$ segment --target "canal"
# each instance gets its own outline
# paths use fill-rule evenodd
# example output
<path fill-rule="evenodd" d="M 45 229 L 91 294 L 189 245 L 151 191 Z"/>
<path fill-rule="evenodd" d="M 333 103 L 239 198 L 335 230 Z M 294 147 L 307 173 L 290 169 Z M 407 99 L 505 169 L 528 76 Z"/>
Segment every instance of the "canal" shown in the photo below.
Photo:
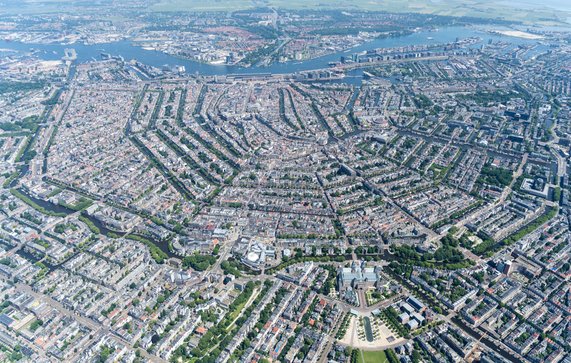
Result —
<path fill-rule="evenodd" d="M 68 215 L 78 212 L 68 208 L 57 204 L 34 197 L 25 191 L 20 189 L 19 191 L 39 206 L 49 211 Z M 82 215 L 90 220 L 99 230 L 101 234 L 111 238 L 121 237 L 125 236 L 125 232 L 112 230 L 107 227 L 98 219 L 83 212 Z M 157 240 L 151 237 L 141 235 L 133 232 L 132 234 L 146 239 L 150 241 L 170 258 L 177 257 L 169 248 L 167 240 Z"/>

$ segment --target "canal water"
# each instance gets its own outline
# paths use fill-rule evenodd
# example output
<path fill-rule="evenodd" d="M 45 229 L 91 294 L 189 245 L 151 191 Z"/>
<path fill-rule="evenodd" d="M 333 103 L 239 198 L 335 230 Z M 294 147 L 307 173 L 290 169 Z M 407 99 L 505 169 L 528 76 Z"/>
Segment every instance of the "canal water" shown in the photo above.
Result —
<path fill-rule="evenodd" d="M 44 200 L 34 197 L 22 190 L 19 191 L 24 194 L 29 198 L 35 203 L 47 210 L 58 213 L 63 213 L 67 215 L 77 212 L 61 205 Z M 99 229 L 100 233 L 106 236 L 114 235 L 117 236 L 123 236 L 126 234 L 123 232 L 119 232 L 111 230 L 104 225 L 101 221 L 94 217 L 84 214 L 83 215 L 87 218 Z M 143 237 L 149 240 L 168 256 L 169 258 L 177 256 L 169 250 L 168 241 L 160 241 L 150 237 L 140 235 L 138 236 Z M 136 232 L 134 235 L 138 235 Z"/>

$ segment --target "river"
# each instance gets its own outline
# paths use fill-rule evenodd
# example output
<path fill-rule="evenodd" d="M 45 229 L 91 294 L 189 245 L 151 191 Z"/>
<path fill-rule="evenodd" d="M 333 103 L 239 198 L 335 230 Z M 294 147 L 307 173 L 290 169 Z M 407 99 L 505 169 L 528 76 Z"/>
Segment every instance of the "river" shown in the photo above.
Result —
<path fill-rule="evenodd" d="M 171 66 L 180 65 L 185 67 L 187 73 L 211 76 L 216 75 L 262 73 L 284 74 L 317 69 L 327 68 L 330 62 L 338 62 L 341 57 L 373 49 L 398 47 L 414 45 L 425 45 L 447 43 L 471 37 L 482 37 L 482 42 L 471 45 L 475 48 L 491 40 L 496 41 L 500 40 L 517 44 L 536 44 L 536 41 L 493 34 L 471 27 L 460 27 L 456 26 L 433 30 L 423 30 L 407 35 L 389 38 L 381 38 L 359 45 L 348 50 L 342 51 L 305 61 L 294 61 L 282 63 L 275 63 L 268 66 L 257 66 L 247 67 L 205 64 L 181 58 L 156 51 L 144 49 L 127 40 L 118 42 L 92 45 L 78 44 L 69 45 L 53 44 L 30 44 L 11 41 L 0 40 L 0 54 L 10 54 L 9 50 L 22 54 L 28 53 L 32 51 L 41 59 L 48 60 L 58 60 L 63 57 L 65 48 L 74 48 L 77 53 L 77 61 L 81 63 L 99 59 L 102 52 L 115 56 L 121 56 L 127 61 L 134 59 L 151 66 L 160 67 L 167 65 Z"/>

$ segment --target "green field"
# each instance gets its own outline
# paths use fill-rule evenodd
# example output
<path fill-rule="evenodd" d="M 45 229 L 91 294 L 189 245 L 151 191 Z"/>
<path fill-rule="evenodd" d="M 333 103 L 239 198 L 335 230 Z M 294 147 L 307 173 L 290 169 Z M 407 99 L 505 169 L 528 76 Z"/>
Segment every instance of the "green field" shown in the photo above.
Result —
<path fill-rule="evenodd" d="M 507 1 L 479 0 L 447 0 L 443 1 L 427 0 L 291 0 L 191 0 L 157 0 L 149 6 L 148 11 L 169 12 L 223 11 L 225 12 L 266 7 L 296 10 L 313 10 L 317 9 L 328 10 L 338 9 L 351 10 L 384 11 L 402 13 L 417 13 L 441 15 L 474 17 L 522 22 L 528 24 L 557 25 L 571 25 L 567 19 L 571 19 L 571 8 L 564 7 L 560 11 L 538 2 L 531 6 L 518 6 Z M 65 3 L 60 0 L 11 0 L 6 3 L 4 7 L 0 7 L 0 14 L 80 13 L 84 10 L 90 11 L 109 8 L 112 4 L 110 0 L 103 0 L 98 4 L 75 1 Z"/>
<path fill-rule="evenodd" d="M 337 9 L 419 13 L 454 16 L 461 16 L 498 19 L 514 21 L 520 21 L 525 23 L 560 24 L 565 23 L 571 15 L 571 11 L 558 11 L 548 7 L 539 5 L 528 8 L 524 8 L 488 0 L 449 0 L 445 1 L 419 0 L 332 0 L 325 1 L 319 0 L 265 0 L 261 1 L 251 0 L 215 0 L 206 2 L 197 0 L 160 0 L 149 9 L 155 11 L 233 11 L 261 7 L 268 7 L 297 10 L 328 9 Z"/>
<path fill-rule="evenodd" d="M 358 362 L 361 363 L 383 363 L 388 361 L 387 359 L 384 351 L 361 351 L 361 353 L 358 357 Z"/>

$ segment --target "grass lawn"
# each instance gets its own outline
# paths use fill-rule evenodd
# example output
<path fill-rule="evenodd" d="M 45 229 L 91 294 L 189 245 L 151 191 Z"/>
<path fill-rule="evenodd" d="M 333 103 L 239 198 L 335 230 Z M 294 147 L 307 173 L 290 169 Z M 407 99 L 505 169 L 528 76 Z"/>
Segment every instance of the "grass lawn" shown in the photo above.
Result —
<path fill-rule="evenodd" d="M 226 327 L 226 331 L 229 331 L 234 325 L 235 321 L 240 315 L 246 306 L 247 305 L 253 302 L 255 298 L 259 292 L 258 290 L 254 290 L 248 300 L 237 306 L 235 310 L 230 313 L 229 318 L 231 322 L 227 328 Z"/>
<path fill-rule="evenodd" d="M 361 363 L 382 363 L 387 362 L 387 359 L 384 351 L 361 351 L 363 356 L 359 359 Z"/>
<path fill-rule="evenodd" d="M 241 304 L 232 312 L 231 313 L 229 317 L 231 321 L 235 320 L 241 313 L 248 301 L 246 301 Z"/>

